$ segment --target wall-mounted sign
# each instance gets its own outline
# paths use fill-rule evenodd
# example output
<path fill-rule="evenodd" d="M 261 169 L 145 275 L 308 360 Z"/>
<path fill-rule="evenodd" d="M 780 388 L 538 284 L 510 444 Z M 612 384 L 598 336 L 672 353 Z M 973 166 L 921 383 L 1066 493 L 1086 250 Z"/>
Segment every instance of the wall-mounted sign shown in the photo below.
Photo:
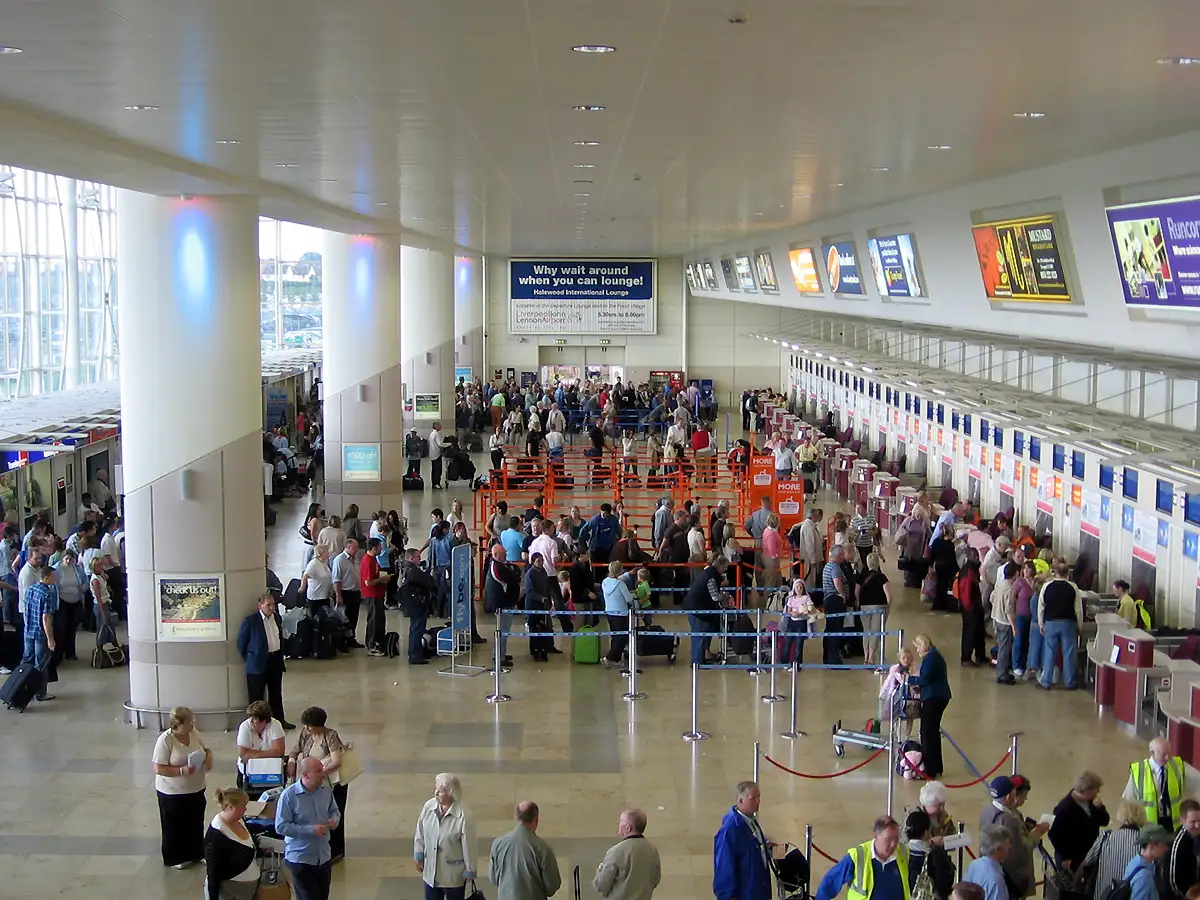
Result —
<path fill-rule="evenodd" d="M 455 367 L 454 374 L 454 379 L 456 384 L 461 380 L 469 383 L 473 381 L 473 367 Z"/>
<path fill-rule="evenodd" d="M 420 420 L 435 420 L 441 417 L 440 395 L 436 393 L 419 393 L 414 395 L 414 418 Z"/>
<path fill-rule="evenodd" d="M 747 255 L 739 255 L 735 257 L 734 264 L 735 272 L 741 289 L 746 292 L 756 292 L 757 288 L 755 277 L 752 270 L 750 257 Z"/>
<path fill-rule="evenodd" d="M 342 473 L 344 481 L 361 482 L 377 482 L 381 480 L 381 458 L 380 443 L 347 443 L 342 445 Z"/>
<path fill-rule="evenodd" d="M 656 330 L 655 302 L 656 286 L 656 263 L 651 260 L 547 260 L 510 260 L 510 332 L 520 334 L 654 334 Z"/>
<path fill-rule="evenodd" d="M 1122 206 L 1108 209 L 1107 213 L 1126 304 L 1186 307 L 1200 306 L 1200 196 Z"/>
<path fill-rule="evenodd" d="M 209 641 L 225 641 L 226 635 L 224 589 L 224 575 L 184 575 L 156 576 L 158 603 L 158 640 L 164 642 Z"/>
<path fill-rule="evenodd" d="M 823 291 L 817 272 L 815 255 L 812 248 L 802 247 L 789 250 L 789 261 L 796 290 L 802 293 L 822 293 Z"/>
<path fill-rule="evenodd" d="M 877 287 L 882 297 L 923 297 L 923 290 L 919 277 L 914 242 L 910 233 L 875 237 L 868 240 L 868 252 Z"/>
<path fill-rule="evenodd" d="M 990 300 L 1069 301 L 1070 297 L 1063 270 L 1053 217 L 1049 215 L 977 225 L 972 229 L 986 294 Z"/>
<path fill-rule="evenodd" d="M 860 295 L 864 293 L 859 272 L 855 248 L 852 241 L 823 244 L 822 251 L 826 264 L 826 270 L 831 291 L 836 294 Z"/>
<path fill-rule="evenodd" d="M 761 290 L 765 292 L 777 292 L 779 288 L 770 252 L 764 249 L 755 252 L 755 265 Z"/>

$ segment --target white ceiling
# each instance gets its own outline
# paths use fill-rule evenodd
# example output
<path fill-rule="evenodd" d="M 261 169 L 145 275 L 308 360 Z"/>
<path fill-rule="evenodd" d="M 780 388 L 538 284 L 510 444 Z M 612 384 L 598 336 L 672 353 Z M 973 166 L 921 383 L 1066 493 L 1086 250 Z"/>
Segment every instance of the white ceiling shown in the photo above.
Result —
<path fill-rule="evenodd" d="M 741 236 L 1200 127 L 1200 67 L 1157 66 L 1158 57 L 1200 56 L 1200 5 L 1184 0 L 505 0 L 0 0 L 0 42 L 26 51 L 0 58 L 0 162 L 47 169 L 159 193 L 250 192 L 264 196 L 264 213 L 352 231 L 406 229 L 490 253 L 678 253 Z M 578 43 L 612 43 L 618 52 L 591 56 L 570 51 Z M 1014 111 L 1045 111 L 1045 119 L 1014 119 Z M 604 113 L 575 112 L 575 104 L 604 104 Z M 131 104 L 156 104 L 158 112 L 126 112 Z M 599 147 L 574 147 L 575 140 L 599 140 Z"/>

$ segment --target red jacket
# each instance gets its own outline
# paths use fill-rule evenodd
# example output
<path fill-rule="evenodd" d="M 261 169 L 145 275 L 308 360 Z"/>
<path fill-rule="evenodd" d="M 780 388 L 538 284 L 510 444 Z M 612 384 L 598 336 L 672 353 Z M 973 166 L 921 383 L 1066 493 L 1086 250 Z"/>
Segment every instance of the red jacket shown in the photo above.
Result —
<path fill-rule="evenodd" d="M 982 608 L 982 601 L 979 568 L 972 566 L 966 566 L 955 581 L 955 594 L 964 610 L 973 612 Z"/>

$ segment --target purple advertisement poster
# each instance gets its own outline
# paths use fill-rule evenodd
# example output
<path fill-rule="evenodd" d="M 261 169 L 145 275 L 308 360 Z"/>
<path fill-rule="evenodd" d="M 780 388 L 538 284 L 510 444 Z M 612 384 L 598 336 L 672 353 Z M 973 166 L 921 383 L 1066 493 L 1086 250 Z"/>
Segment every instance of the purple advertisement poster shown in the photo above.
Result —
<path fill-rule="evenodd" d="M 1172 307 L 1200 307 L 1200 197 L 1137 204 L 1111 208 L 1107 212 L 1124 294 L 1127 304 Z"/>

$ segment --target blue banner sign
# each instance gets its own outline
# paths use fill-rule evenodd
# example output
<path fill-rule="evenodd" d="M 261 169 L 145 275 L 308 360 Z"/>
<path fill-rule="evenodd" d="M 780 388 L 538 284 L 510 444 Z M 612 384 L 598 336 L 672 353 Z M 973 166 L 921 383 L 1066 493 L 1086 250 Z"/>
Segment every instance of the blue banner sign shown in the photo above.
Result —
<path fill-rule="evenodd" d="M 342 448 L 343 476 L 343 481 L 364 482 L 376 482 L 381 481 L 380 446 L 377 442 L 373 444 L 343 444 Z"/>
<path fill-rule="evenodd" d="M 874 237 L 868 240 L 868 252 L 877 286 L 881 297 L 919 297 L 923 294 L 917 270 L 915 250 L 911 235 L 907 234 Z"/>
<path fill-rule="evenodd" d="M 461 379 L 470 384 L 473 380 L 473 367 L 455 367 L 454 377 L 456 385 Z"/>
<path fill-rule="evenodd" d="M 510 332 L 542 334 L 654 334 L 656 329 L 655 316 L 656 269 L 654 261 L 646 260 L 510 260 Z"/>
<path fill-rule="evenodd" d="M 854 245 L 851 241 L 825 244 L 822 247 L 830 287 L 833 293 L 853 295 L 860 295 L 864 293 L 862 285 Z"/>
<path fill-rule="evenodd" d="M 450 578 L 452 625 L 454 632 L 471 631 L 471 571 L 472 549 L 470 544 L 462 544 L 452 549 Z"/>
<path fill-rule="evenodd" d="M 1126 304 L 1187 307 L 1200 307 L 1200 198 L 1187 198 L 1109 208 L 1107 212 Z"/>

